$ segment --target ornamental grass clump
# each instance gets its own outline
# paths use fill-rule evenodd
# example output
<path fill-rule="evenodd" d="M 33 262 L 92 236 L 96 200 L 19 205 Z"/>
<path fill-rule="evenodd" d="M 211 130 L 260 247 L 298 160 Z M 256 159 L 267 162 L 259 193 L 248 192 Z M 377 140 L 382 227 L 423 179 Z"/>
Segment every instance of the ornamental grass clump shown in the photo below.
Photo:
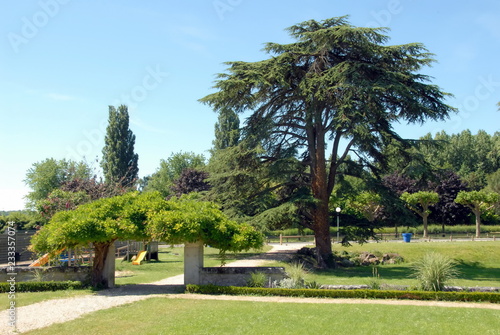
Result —
<path fill-rule="evenodd" d="M 275 286 L 280 288 L 295 289 L 306 288 L 305 276 L 307 272 L 304 268 L 303 263 L 292 263 L 286 271 L 289 278 L 284 279 L 274 285 Z"/>
<path fill-rule="evenodd" d="M 456 262 L 450 258 L 444 255 L 434 252 L 425 254 L 423 258 L 417 261 L 412 265 L 413 275 L 420 283 L 420 289 L 427 291 L 440 291 L 444 290 L 446 283 L 450 280 L 457 277 L 459 273 L 456 267 Z"/>
<path fill-rule="evenodd" d="M 253 272 L 247 282 L 247 286 L 250 287 L 265 287 L 265 286 L 267 279 L 266 275 L 264 273 L 260 272 Z"/>

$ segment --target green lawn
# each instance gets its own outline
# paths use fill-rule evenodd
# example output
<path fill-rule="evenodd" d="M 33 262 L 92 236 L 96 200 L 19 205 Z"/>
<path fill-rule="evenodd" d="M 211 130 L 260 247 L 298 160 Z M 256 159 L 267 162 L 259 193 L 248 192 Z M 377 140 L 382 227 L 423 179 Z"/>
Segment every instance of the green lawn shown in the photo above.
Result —
<path fill-rule="evenodd" d="M 500 241 L 495 242 L 426 242 L 412 243 L 390 242 L 370 243 L 361 245 L 355 244 L 350 247 L 343 247 L 335 245 L 334 250 L 339 251 L 360 252 L 367 251 L 380 254 L 395 252 L 404 257 L 405 263 L 390 265 L 378 265 L 378 272 L 380 276 L 380 282 L 384 284 L 416 286 L 418 281 L 411 279 L 411 272 L 410 267 L 411 263 L 420 258 L 427 252 L 434 251 L 447 255 L 457 261 L 460 276 L 451 282 L 452 285 L 473 287 L 478 286 L 489 286 L 500 287 Z M 349 268 L 340 268 L 332 270 L 316 271 L 307 275 L 306 280 L 328 285 L 351 285 L 368 284 L 373 278 L 373 269 L 369 267 L 353 267 Z M 273 266 L 287 266 L 286 264 L 275 262 Z"/>
<path fill-rule="evenodd" d="M 161 298 L 153 298 L 131 304 L 89 314 L 73 321 L 26 333 L 30 335 L 55 334 L 98 334 L 102 335 L 113 334 L 166 334 L 173 335 L 190 334 L 309 334 L 493 334 L 499 334 L 500 324 L 500 310 L 438 307 L 343 304 L 305 304 L 237 301 L 192 300 Z"/>

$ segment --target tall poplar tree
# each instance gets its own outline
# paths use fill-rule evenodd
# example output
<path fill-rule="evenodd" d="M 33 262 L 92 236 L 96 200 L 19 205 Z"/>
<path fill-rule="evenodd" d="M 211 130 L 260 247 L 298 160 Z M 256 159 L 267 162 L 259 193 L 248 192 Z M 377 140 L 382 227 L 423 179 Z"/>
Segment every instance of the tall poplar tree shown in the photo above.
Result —
<path fill-rule="evenodd" d="M 346 163 L 351 155 L 358 160 L 350 162 L 362 167 L 373 166 L 373 161 L 384 161 L 382 150 L 389 143 L 395 141 L 402 143 L 402 147 L 408 147 L 413 143 L 402 138 L 393 130 L 393 122 L 422 123 L 428 120 L 444 120 L 454 109 L 443 103 L 447 94 L 442 92 L 439 87 L 429 84 L 430 78 L 417 72 L 434 61 L 421 43 L 389 46 L 385 28 L 355 27 L 349 24 L 346 17 L 338 17 L 320 21 L 311 20 L 289 27 L 288 31 L 295 41 L 289 44 L 267 43 L 264 50 L 272 55 L 266 60 L 254 62 L 235 61 L 226 63 L 229 67 L 226 73 L 220 74 L 215 85 L 217 91 L 200 100 L 218 111 L 229 109 L 239 112 L 251 112 L 244 129 L 245 134 L 261 138 L 266 150 L 266 159 L 283 159 L 285 154 L 294 154 L 306 166 L 311 193 L 315 200 L 310 212 L 317 247 L 319 264 L 326 266 L 331 257 L 330 214 L 329 201 L 341 166 Z"/>
<path fill-rule="evenodd" d="M 230 147 L 236 146 L 239 142 L 240 136 L 240 121 L 237 113 L 230 109 L 224 109 L 219 112 L 218 120 L 215 126 L 215 139 L 213 142 L 214 147 L 214 151 L 224 149 Z"/>
<path fill-rule="evenodd" d="M 117 183 L 124 187 L 132 187 L 137 180 L 138 176 L 138 154 L 134 153 L 135 136 L 129 128 L 129 119 L 128 108 L 124 105 L 120 105 L 117 110 L 114 106 L 109 106 L 109 121 L 105 138 L 105 145 L 102 152 L 103 158 L 101 163 L 106 183 Z"/>

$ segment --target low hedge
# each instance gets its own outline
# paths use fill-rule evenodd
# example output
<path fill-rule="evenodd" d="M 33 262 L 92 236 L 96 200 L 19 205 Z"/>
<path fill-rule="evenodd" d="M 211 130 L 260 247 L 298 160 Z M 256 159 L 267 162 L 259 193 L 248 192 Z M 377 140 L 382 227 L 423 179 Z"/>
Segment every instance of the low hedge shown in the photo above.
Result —
<path fill-rule="evenodd" d="M 399 299 L 422 300 L 447 301 L 476 302 L 500 303 L 500 293 L 472 292 L 439 292 L 417 291 L 379 290 L 366 290 L 362 289 L 356 290 L 337 290 L 315 289 L 293 289 L 271 288 L 240 287 L 228 286 L 203 285 L 187 285 L 185 290 L 189 293 L 210 294 L 245 295 L 278 296 L 325 298 L 347 298 L 370 299 Z"/>
<path fill-rule="evenodd" d="M 85 287 L 82 282 L 76 281 L 48 281 L 44 282 L 15 282 L 15 293 L 24 292 L 33 292 L 52 291 L 74 289 L 82 289 Z M 14 292 L 11 288 L 11 284 L 4 282 L 0 284 L 0 293 Z"/>

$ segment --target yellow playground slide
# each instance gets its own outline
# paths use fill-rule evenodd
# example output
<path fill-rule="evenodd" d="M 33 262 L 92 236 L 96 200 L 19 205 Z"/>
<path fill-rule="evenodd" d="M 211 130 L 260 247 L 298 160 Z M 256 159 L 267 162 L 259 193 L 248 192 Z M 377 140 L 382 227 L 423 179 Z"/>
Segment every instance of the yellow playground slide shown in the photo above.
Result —
<path fill-rule="evenodd" d="M 64 251 L 64 249 L 62 249 L 53 254 L 49 253 L 48 253 L 44 255 L 30 264 L 29 267 L 37 267 L 45 265 L 49 260 L 52 255 L 58 255 Z"/>
<path fill-rule="evenodd" d="M 132 262 L 133 265 L 141 265 L 141 263 L 144 259 L 147 253 L 147 251 L 140 251 L 136 257 L 137 258 L 133 261 Z"/>

